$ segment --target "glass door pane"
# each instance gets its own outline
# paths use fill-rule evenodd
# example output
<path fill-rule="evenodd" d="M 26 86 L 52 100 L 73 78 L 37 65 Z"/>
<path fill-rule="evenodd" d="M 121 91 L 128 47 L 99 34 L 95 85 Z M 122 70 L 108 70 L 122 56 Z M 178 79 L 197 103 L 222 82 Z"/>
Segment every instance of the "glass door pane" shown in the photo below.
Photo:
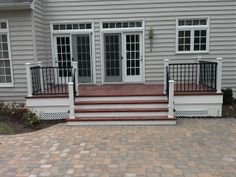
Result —
<path fill-rule="evenodd" d="M 90 35 L 88 34 L 82 34 L 78 35 L 74 35 L 72 36 L 73 46 L 72 44 L 73 52 L 73 59 L 78 62 L 78 77 L 79 83 L 90 83 L 92 82 L 91 65 L 91 44 Z"/>
<path fill-rule="evenodd" d="M 105 34 L 104 37 L 104 51 L 105 65 L 104 70 L 105 68 L 105 82 L 120 82 L 122 81 L 122 77 L 121 70 L 122 69 L 121 64 L 121 34 Z"/>
<path fill-rule="evenodd" d="M 70 42 L 70 37 L 68 36 L 60 36 L 56 37 L 56 42 L 57 52 L 56 54 L 58 67 L 60 68 L 59 71 L 59 77 L 66 77 L 71 76 L 71 73 L 68 67 L 71 67 L 71 59 Z"/>

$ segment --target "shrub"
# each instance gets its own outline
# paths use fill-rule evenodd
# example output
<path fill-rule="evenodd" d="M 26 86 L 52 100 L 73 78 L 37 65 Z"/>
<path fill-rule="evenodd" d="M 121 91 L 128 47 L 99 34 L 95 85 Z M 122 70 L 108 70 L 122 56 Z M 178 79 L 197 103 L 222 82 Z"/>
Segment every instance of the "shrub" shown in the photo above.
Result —
<path fill-rule="evenodd" d="M 33 127 L 40 122 L 40 121 L 36 114 L 31 111 L 27 109 L 26 109 L 24 104 L 20 103 L 5 104 L 1 102 L 0 105 L 0 112 L 1 112 L 8 115 L 19 118 L 24 121 L 25 124 L 30 126 Z"/>
<path fill-rule="evenodd" d="M 223 94 L 223 104 L 226 105 L 232 105 L 233 101 L 234 101 L 233 96 L 233 92 L 231 88 L 227 88 L 222 90 Z"/>
<path fill-rule="evenodd" d="M 24 113 L 23 112 L 23 117 L 25 124 L 29 125 L 29 126 L 33 127 L 39 123 L 40 123 L 40 121 L 35 113 L 31 112 L 32 111 L 28 111 Z"/>

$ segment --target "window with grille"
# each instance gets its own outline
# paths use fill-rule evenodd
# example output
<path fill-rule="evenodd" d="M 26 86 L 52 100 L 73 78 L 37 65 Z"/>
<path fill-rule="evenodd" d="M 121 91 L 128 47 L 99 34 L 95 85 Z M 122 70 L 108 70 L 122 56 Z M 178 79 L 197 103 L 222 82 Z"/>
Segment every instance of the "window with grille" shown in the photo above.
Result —
<path fill-rule="evenodd" d="M 67 30 L 81 30 L 88 29 L 92 29 L 92 23 L 73 23 L 69 24 L 54 24 L 53 26 L 53 30 L 57 31 L 58 29 L 58 31 Z"/>
<path fill-rule="evenodd" d="M 193 53 L 208 52 L 209 48 L 209 20 L 207 19 L 179 19 L 177 22 L 177 27 L 176 42 L 177 40 L 176 47 L 176 52 L 179 53 Z"/>
<path fill-rule="evenodd" d="M 0 86 L 12 84 L 12 80 L 11 65 L 10 53 L 9 44 L 8 28 L 8 24 L 7 21 L 0 21 Z"/>
<path fill-rule="evenodd" d="M 143 24 L 142 21 L 126 21 L 122 22 L 118 21 L 119 22 L 103 22 L 102 24 L 102 28 L 104 29 L 108 29 L 123 28 L 142 28 Z"/>

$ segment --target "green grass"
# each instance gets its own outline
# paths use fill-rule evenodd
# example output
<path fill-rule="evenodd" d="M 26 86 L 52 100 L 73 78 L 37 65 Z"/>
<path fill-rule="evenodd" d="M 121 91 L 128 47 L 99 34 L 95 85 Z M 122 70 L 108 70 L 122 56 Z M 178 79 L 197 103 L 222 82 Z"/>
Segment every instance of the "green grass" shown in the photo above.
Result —
<path fill-rule="evenodd" d="M 9 126 L 8 124 L 4 122 L 0 122 L 0 135 L 2 135 L 13 134 L 14 132 Z"/>

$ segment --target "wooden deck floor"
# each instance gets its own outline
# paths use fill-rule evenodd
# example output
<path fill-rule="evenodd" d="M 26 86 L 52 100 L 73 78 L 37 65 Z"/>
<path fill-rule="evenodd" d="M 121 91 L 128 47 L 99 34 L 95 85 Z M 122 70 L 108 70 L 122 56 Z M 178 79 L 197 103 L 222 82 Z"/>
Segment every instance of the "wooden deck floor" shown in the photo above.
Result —
<path fill-rule="evenodd" d="M 164 84 L 106 84 L 104 85 L 80 85 L 79 88 L 79 95 L 83 97 L 88 96 L 159 96 L 164 95 Z M 200 91 L 203 90 L 207 90 L 207 87 L 199 84 L 189 84 L 183 85 L 175 84 L 175 89 L 175 95 L 203 95 L 216 94 L 216 92 L 212 91 Z M 64 96 L 68 96 L 67 91 L 67 85 L 63 86 L 57 86 L 38 94 L 34 95 L 36 97 L 42 97 L 46 96 L 48 97 L 52 96 L 57 97 Z M 185 90 L 187 91 L 180 92 L 176 92 L 177 91 L 181 89 L 181 90 Z M 188 90 L 193 90 L 193 92 L 189 92 Z M 59 92 L 63 92 L 63 94 L 61 93 L 57 93 Z"/>
<path fill-rule="evenodd" d="M 163 95 L 163 93 L 164 85 L 162 84 L 111 84 L 107 85 L 82 85 L 79 87 L 79 91 L 81 96 L 128 96 L 126 95 L 133 96 L 139 96 L 143 95 L 146 96 L 151 95 L 149 96 L 158 95 Z"/>

